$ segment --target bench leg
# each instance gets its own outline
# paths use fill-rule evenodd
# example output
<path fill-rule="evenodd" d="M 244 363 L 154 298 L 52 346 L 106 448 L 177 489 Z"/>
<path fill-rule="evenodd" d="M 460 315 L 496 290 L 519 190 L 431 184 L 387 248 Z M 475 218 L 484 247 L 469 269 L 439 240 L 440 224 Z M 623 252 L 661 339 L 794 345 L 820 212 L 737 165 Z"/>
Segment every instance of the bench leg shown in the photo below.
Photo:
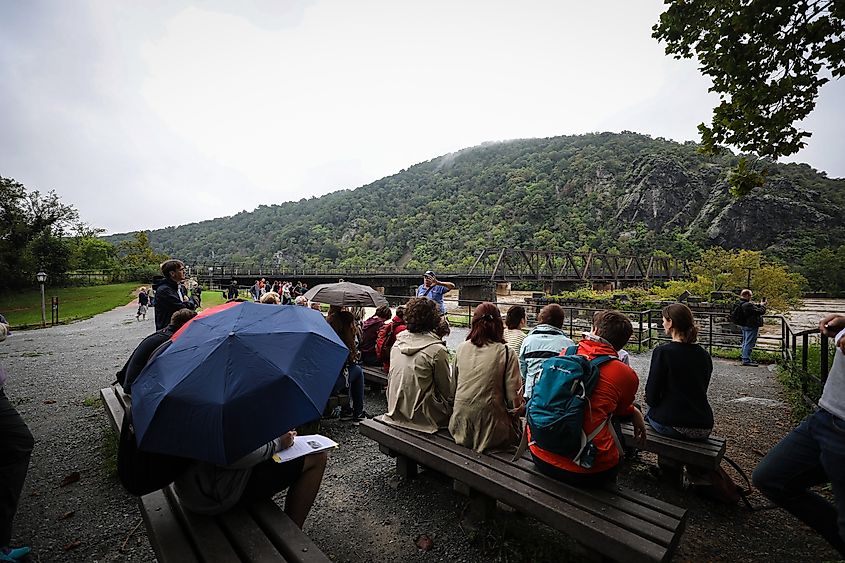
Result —
<path fill-rule="evenodd" d="M 396 469 L 399 476 L 405 479 L 411 479 L 416 477 L 418 473 L 418 466 L 415 461 L 403 456 L 396 456 Z"/>
<path fill-rule="evenodd" d="M 466 484 L 457 480 L 453 482 L 453 489 L 457 492 L 469 498 L 469 503 L 463 519 L 465 524 L 470 528 L 474 528 L 492 517 L 496 510 L 496 500 L 473 489 Z"/>

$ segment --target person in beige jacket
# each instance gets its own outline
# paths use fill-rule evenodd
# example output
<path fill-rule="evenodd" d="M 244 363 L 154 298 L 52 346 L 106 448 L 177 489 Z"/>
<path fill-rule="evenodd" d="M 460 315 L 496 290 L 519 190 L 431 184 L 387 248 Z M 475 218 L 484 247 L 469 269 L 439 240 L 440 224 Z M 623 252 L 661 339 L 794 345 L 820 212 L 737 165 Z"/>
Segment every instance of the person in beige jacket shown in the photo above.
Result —
<path fill-rule="evenodd" d="M 503 334 L 504 328 L 500 312 L 494 304 L 485 301 L 476 308 L 467 340 L 459 345 L 452 374 L 456 388 L 454 409 L 449 425 L 449 429 L 456 443 L 480 452 L 488 450 L 506 449 L 519 443 L 519 415 L 524 412 L 524 400 L 520 394 L 521 380 L 517 355 L 507 347 Z"/>
<path fill-rule="evenodd" d="M 448 354 L 444 343 L 433 331 L 437 328 L 440 318 L 436 302 L 423 297 L 410 299 L 406 307 L 405 314 L 406 330 L 399 333 L 390 354 L 390 367 L 388 376 L 387 399 L 388 409 L 382 420 L 388 423 L 423 432 L 432 433 L 448 426 L 454 399 L 454 390 L 449 371 Z"/>

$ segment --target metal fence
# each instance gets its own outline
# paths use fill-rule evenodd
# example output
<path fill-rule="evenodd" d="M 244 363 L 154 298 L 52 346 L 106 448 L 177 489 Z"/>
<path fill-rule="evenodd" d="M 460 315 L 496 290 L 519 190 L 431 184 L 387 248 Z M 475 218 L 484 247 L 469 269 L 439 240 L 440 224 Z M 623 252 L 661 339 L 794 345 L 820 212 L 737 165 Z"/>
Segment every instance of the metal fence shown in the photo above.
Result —
<path fill-rule="evenodd" d="M 808 390 L 810 380 L 823 386 L 829 370 L 831 349 L 828 338 L 819 334 L 818 328 L 797 332 L 791 327 L 787 319 L 781 315 L 764 315 L 765 327 L 777 327 L 775 331 L 761 329 L 755 349 L 777 354 L 792 369 L 800 369 Z M 741 350 L 741 330 L 729 319 L 729 312 L 719 311 L 694 311 L 693 315 L 699 328 L 698 342 L 713 356 L 714 349 L 727 350 Z M 640 311 L 621 311 L 631 319 L 634 331 L 628 346 L 629 350 L 640 352 L 650 349 L 661 343 L 670 341 L 662 326 L 662 314 L 660 309 L 648 309 Z M 575 341 L 592 328 L 592 318 L 595 313 L 607 308 L 574 307 L 561 305 L 567 317 L 563 329 Z M 469 326 L 474 308 L 483 301 L 460 300 L 460 307 L 457 299 L 444 299 L 449 310 L 449 319 L 461 325 Z M 496 301 L 496 305 L 505 310 L 513 306 L 523 306 L 527 313 L 527 323 L 529 327 L 536 325 L 536 316 L 542 306 L 520 302 Z M 813 369 L 809 362 L 810 351 L 813 346 L 819 346 L 820 362 L 817 370 Z M 391 303 L 404 302 L 409 296 L 386 295 Z"/>

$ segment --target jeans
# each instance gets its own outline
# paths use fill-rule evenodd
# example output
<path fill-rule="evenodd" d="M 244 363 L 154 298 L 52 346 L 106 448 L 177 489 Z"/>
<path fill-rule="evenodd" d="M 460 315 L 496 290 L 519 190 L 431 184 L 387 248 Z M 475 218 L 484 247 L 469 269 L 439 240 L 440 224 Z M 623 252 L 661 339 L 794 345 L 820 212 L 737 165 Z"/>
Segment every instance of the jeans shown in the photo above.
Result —
<path fill-rule="evenodd" d="M 363 369 L 360 364 L 350 364 L 348 367 L 348 381 L 341 372 L 334 389 L 335 394 L 345 390 L 348 382 L 349 393 L 352 404 L 352 409 L 354 417 L 359 417 L 363 415 L 364 409 L 364 380 Z"/>
<path fill-rule="evenodd" d="M 0 547 L 5 547 L 10 544 L 12 532 L 12 523 L 27 473 L 30 458 L 34 443 L 34 439 L 27 426 L 23 420 L 7 398 L 2 387 L 0 387 Z"/>
<path fill-rule="evenodd" d="M 657 422 L 652 419 L 646 413 L 645 420 L 658 434 L 669 437 L 674 438 L 680 439 L 684 439 L 684 436 L 673 427 L 664 425 Z"/>
<path fill-rule="evenodd" d="M 814 529 L 842 554 L 845 555 L 845 421 L 820 408 L 815 413 L 803 420 L 799 426 L 779 442 L 763 459 L 754 471 L 752 478 L 754 485 L 767 497 Z M 810 491 L 809 487 L 828 482 L 832 484 L 835 506 L 819 495 Z"/>
<path fill-rule="evenodd" d="M 750 363 L 751 361 L 752 351 L 756 343 L 759 330 L 759 327 L 751 327 L 741 326 L 742 338 L 742 350 L 741 357 L 743 363 Z"/>

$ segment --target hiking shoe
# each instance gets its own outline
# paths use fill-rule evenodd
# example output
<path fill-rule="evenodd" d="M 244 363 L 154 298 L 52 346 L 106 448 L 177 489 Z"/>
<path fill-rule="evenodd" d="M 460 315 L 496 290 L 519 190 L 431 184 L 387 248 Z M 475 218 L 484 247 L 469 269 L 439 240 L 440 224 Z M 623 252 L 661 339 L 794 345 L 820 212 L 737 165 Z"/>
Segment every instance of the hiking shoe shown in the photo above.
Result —
<path fill-rule="evenodd" d="M 23 546 L 18 548 L 0 548 L 0 561 L 19 561 L 23 557 L 29 554 L 31 550 L 30 547 Z"/>
<path fill-rule="evenodd" d="M 747 362 L 742 362 L 742 366 L 749 367 L 758 367 L 759 365 L 758 363 L 751 361 Z"/>

